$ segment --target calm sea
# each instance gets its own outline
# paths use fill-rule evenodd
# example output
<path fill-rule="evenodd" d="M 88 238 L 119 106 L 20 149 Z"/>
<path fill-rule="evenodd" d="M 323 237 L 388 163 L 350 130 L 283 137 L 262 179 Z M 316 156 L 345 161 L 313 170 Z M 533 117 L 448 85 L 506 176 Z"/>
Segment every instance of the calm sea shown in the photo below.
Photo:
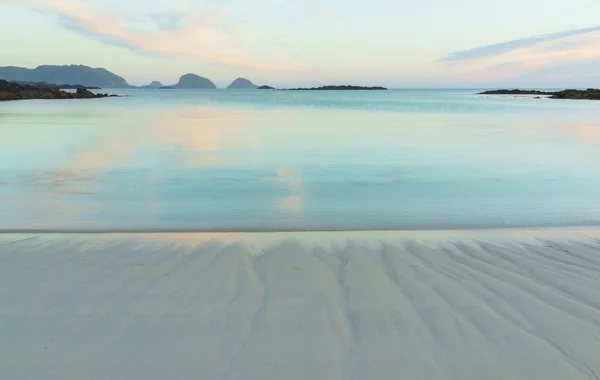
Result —
<path fill-rule="evenodd" d="M 384 92 L 331 92 L 120 90 L 123 98 L 64 101 L 29 101 L 0 103 L 0 229 L 105 230 L 157 229 L 162 230 L 301 230 L 515 228 L 600 226 L 600 102 L 480 96 L 466 90 L 395 90 Z"/>

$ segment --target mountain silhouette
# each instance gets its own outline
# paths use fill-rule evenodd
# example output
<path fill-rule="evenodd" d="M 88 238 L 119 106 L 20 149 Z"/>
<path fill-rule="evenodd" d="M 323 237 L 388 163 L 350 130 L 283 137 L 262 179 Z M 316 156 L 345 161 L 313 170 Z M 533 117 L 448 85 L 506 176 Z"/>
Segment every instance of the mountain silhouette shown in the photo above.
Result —
<path fill-rule="evenodd" d="M 258 87 L 254 84 L 249 80 L 244 78 L 243 78 L 237 78 L 226 88 L 229 89 L 255 89 Z"/>
<path fill-rule="evenodd" d="M 157 81 L 152 81 L 149 85 L 141 86 L 141 88 L 151 89 L 155 88 L 156 89 L 163 87 L 163 85 L 161 82 Z"/>
<path fill-rule="evenodd" d="M 4 67 L 0 67 L 0 79 L 11 81 L 39 83 L 39 82 L 69 85 L 80 85 L 88 87 L 117 88 L 128 88 L 130 86 L 125 79 L 103 68 L 93 68 L 81 65 L 70 65 L 60 66 L 45 65 L 32 69 L 12 66 Z"/>
<path fill-rule="evenodd" d="M 180 89 L 217 89 L 216 85 L 210 80 L 206 78 L 199 76 L 195 74 L 184 74 L 180 79 L 177 85 L 171 86 Z"/>

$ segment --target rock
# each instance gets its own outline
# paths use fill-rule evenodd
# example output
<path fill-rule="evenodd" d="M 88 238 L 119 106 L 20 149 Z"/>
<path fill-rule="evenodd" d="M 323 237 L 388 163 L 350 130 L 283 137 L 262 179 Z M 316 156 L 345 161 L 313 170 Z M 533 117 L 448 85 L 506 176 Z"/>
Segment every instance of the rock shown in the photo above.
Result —
<path fill-rule="evenodd" d="M 257 89 L 262 90 L 275 90 L 275 88 L 267 85 L 263 85 L 258 87 L 257 88 Z"/>
<path fill-rule="evenodd" d="M 510 90 L 506 89 L 502 89 L 500 90 L 494 90 L 478 93 L 478 95 L 552 95 L 555 93 L 553 92 L 549 92 L 533 90 L 524 90 L 514 89 Z"/>
<path fill-rule="evenodd" d="M 216 85 L 208 79 L 194 74 L 184 74 L 180 79 L 177 85 L 171 86 L 180 89 L 217 89 Z"/>
<path fill-rule="evenodd" d="M 80 84 L 73 85 L 69 85 L 65 84 L 59 85 L 53 83 L 39 82 L 16 81 L 12 81 L 10 82 L 16 83 L 20 85 L 29 85 L 34 87 L 47 88 L 71 89 L 78 89 L 82 88 L 93 89 L 100 89 L 100 87 L 88 86 L 78 85 Z"/>
<path fill-rule="evenodd" d="M 97 97 L 97 95 L 86 89 L 78 89 L 76 92 L 76 97 L 79 98 L 93 98 Z M 100 96 L 104 94 L 98 94 Z"/>
<path fill-rule="evenodd" d="M 90 90 L 95 89 L 101 89 L 101 87 L 90 86 L 76 85 L 61 85 L 47 84 L 47 86 L 52 88 L 67 89 L 86 89 Z"/>
<path fill-rule="evenodd" d="M 338 91 L 342 90 L 346 91 L 351 90 L 351 91 L 362 90 L 366 90 L 370 91 L 377 90 L 375 91 L 384 90 L 384 91 L 388 89 L 384 87 L 373 86 L 375 87 L 356 86 L 350 85 L 329 85 L 325 86 L 308 88 L 301 88 L 289 89 L 295 91 L 314 91 L 331 90 Z"/>
<path fill-rule="evenodd" d="M 226 88 L 229 89 L 255 89 L 258 87 L 254 84 L 249 80 L 244 78 L 243 78 L 237 78 Z"/>
<path fill-rule="evenodd" d="M 560 91 L 555 93 L 550 97 L 553 99 L 567 99 L 588 100 L 600 100 L 600 90 L 598 89 L 577 90 L 573 89 L 566 89 L 568 90 Z"/>
<path fill-rule="evenodd" d="M 14 93 L 6 91 L 0 91 L 0 101 L 5 101 L 18 100 L 20 99 L 18 95 Z"/>
<path fill-rule="evenodd" d="M 0 101 L 20 100 L 31 99 L 89 99 L 96 98 L 113 97 L 118 95 L 100 94 L 95 94 L 84 88 L 79 88 L 75 93 L 62 91 L 58 88 L 54 87 L 41 86 L 36 86 L 25 84 L 21 84 L 0 80 Z"/>
<path fill-rule="evenodd" d="M 158 81 L 152 81 L 149 85 L 143 86 L 139 88 L 148 89 L 159 89 L 165 86 L 160 82 Z"/>
<path fill-rule="evenodd" d="M 131 87 L 125 79 L 103 68 L 93 68 L 81 65 L 58 66 L 45 65 L 32 69 L 11 66 L 5 67 L 0 67 L 0 79 L 10 81 L 29 82 L 31 83 L 64 84 L 59 87 L 63 87 L 76 85 L 88 87 L 109 88 L 126 88 Z"/>
<path fill-rule="evenodd" d="M 600 89 L 591 89 L 581 90 L 569 89 L 555 92 L 551 92 L 532 90 L 521 90 L 517 89 L 509 90 L 500 90 L 486 91 L 478 94 L 491 95 L 538 95 L 549 95 L 551 99 L 563 99 L 586 100 L 600 100 Z"/>

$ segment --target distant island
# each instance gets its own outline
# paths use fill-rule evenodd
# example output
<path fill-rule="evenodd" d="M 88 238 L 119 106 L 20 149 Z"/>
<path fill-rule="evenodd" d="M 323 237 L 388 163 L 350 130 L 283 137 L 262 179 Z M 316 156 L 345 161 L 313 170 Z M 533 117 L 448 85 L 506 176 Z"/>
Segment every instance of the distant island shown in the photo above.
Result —
<path fill-rule="evenodd" d="M 165 86 L 160 82 L 158 81 L 153 81 L 148 85 L 142 86 L 139 88 L 146 89 L 158 89 Z"/>
<path fill-rule="evenodd" d="M 501 89 L 499 90 L 495 90 L 485 91 L 477 94 L 484 95 L 552 95 L 556 92 L 552 92 L 533 90 L 508 89 Z"/>
<path fill-rule="evenodd" d="M 116 97 L 117 95 L 102 94 L 100 93 L 96 94 L 84 88 L 78 88 L 76 92 L 65 92 L 56 87 L 40 86 L 36 86 L 28 84 L 22 84 L 0 80 L 0 101 L 26 100 L 31 99 L 86 99 L 112 97 Z"/>
<path fill-rule="evenodd" d="M 216 85 L 210 80 L 204 77 L 199 76 L 195 74 L 186 74 L 182 76 L 177 84 L 172 86 L 164 86 L 167 87 L 172 87 L 178 89 L 217 89 Z"/>
<path fill-rule="evenodd" d="M 375 87 L 356 86 L 352 85 L 328 85 L 326 86 L 306 88 L 299 88 L 287 89 L 287 91 L 321 91 L 325 90 L 342 91 L 355 91 L 359 90 L 374 91 L 389 90 L 384 87 L 373 86 Z"/>
<path fill-rule="evenodd" d="M 58 85 L 53 83 L 39 82 L 34 82 L 14 81 L 10 81 L 8 82 L 16 83 L 22 85 L 28 85 L 33 87 L 48 88 L 69 89 L 73 90 L 82 89 L 89 89 L 87 90 L 96 89 L 100 89 L 100 87 L 89 86 L 85 86 L 76 84 L 74 85 L 62 84 Z"/>
<path fill-rule="evenodd" d="M 13 66 L 0 67 L 0 80 L 22 84 L 40 88 L 43 87 L 65 89 L 94 89 L 107 88 L 124 89 L 128 88 L 151 89 L 217 89 L 215 83 L 207 78 L 191 73 L 181 76 L 178 83 L 165 85 L 159 81 L 152 81 L 149 85 L 132 86 L 122 77 L 111 72 L 104 68 L 94 68 L 83 65 L 43 65 L 32 69 Z M 290 91 L 375 91 L 387 90 L 387 88 L 376 86 L 371 87 L 350 85 L 325 85 L 327 86 L 304 88 L 296 88 L 286 89 Z M 248 89 L 275 90 L 275 88 L 267 85 L 256 86 L 250 79 L 241 77 L 234 80 L 226 89 Z"/>
<path fill-rule="evenodd" d="M 65 88 L 76 85 L 86 88 L 127 88 L 131 87 L 123 78 L 110 72 L 103 68 L 93 68 L 81 65 L 58 66 L 48 65 L 44 65 L 33 69 L 12 66 L 4 67 L 0 67 L 0 79 L 13 82 L 43 83 L 54 84 L 63 84 L 60 88 Z"/>
<path fill-rule="evenodd" d="M 226 88 L 229 89 L 255 89 L 258 87 L 249 80 L 245 78 L 237 78 Z"/>
<path fill-rule="evenodd" d="M 494 90 L 478 93 L 478 95 L 524 95 L 547 96 L 551 99 L 564 99 L 587 100 L 600 100 L 600 89 L 593 89 L 581 90 L 569 89 L 561 91 L 549 91 L 527 90 L 511 89 L 513 90 L 504 89 L 499 90 Z"/>

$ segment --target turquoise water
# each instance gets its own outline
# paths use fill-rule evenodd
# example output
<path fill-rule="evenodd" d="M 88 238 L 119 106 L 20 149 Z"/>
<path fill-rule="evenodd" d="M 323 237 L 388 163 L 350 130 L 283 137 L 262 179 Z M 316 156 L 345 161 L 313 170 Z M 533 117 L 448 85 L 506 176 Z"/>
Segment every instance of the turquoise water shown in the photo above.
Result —
<path fill-rule="evenodd" d="M 300 230 L 514 228 L 599 226 L 600 214 L 600 102 L 479 96 L 468 90 L 395 90 L 384 92 L 333 92 L 117 90 L 124 98 L 64 101 L 31 101 L 0 103 L 0 230 L 38 229 L 63 230 Z"/>

